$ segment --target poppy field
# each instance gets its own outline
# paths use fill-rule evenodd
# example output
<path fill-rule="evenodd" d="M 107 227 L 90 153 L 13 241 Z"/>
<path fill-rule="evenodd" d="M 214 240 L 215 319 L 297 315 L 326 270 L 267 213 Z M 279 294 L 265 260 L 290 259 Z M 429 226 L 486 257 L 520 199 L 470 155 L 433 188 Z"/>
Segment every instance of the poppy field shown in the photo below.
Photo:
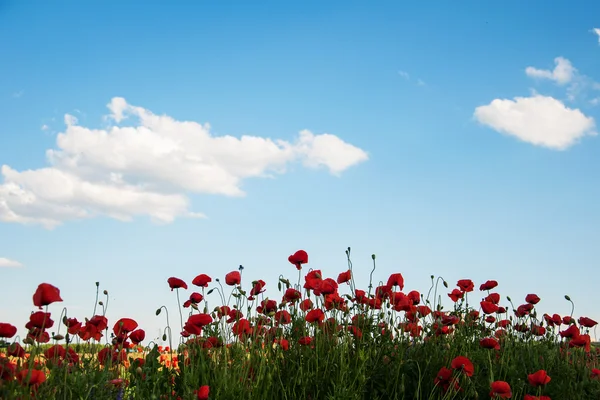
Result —
<path fill-rule="evenodd" d="M 33 295 L 34 310 L 30 316 L 25 339 L 16 337 L 17 328 L 8 321 L 0 321 L 0 399 L 259 399 L 346 400 L 425 399 L 522 399 L 529 400 L 600 399 L 600 349 L 592 344 L 590 332 L 598 323 L 585 316 L 538 314 L 535 306 L 542 300 L 533 292 L 514 302 L 497 292 L 498 282 L 490 280 L 478 284 L 463 278 L 453 287 L 441 277 L 433 277 L 427 294 L 405 288 L 402 273 L 393 273 L 377 286 L 372 284 L 376 258 L 372 256 L 371 282 L 365 287 L 356 287 L 349 247 L 346 252 L 348 268 L 334 278 L 322 276 L 321 271 L 308 269 L 308 254 L 301 249 L 289 257 L 291 275 L 297 274 L 297 282 L 280 275 L 277 285 L 280 295 L 275 299 L 265 297 L 265 281 L 244 282 L 243 267 L 216 278 L 202 273 L 188 282 L 175 276 L 168 279 L 164 290 L 171 290 L 180 304 L 179 310 L 156 309 L 156 316 L 165 320 L 164 339 L 168 347 L 146 341 L 146 333 L 132 315 L 108 322 L 97 282 L 96 307 L 89 317 L 73 316 L 65 309 L 49 312 L 62 301 L 59 288 L 42 282 Z M 219 306 L 207 308 L 206 297 L 217 298 Z M 449 298 L 454 307 L 445 310 L 440 297 Z"/>

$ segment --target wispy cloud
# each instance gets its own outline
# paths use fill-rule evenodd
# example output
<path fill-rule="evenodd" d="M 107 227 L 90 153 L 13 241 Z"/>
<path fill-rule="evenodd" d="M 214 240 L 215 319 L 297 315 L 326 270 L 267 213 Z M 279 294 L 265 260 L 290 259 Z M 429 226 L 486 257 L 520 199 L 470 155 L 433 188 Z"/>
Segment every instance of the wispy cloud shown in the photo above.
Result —
<path fill-rule="evenodd" d="M 43 131 L 47 131 L 49 128 L 50 127 L 46 124 L 43 124 L 40 129 Z"/>
<path fill-rule="evenodd" d="M 594 28 L 593 27 L 592 32 L 598 36 L 598 42 L 600 46 L 600 28 Z"/>
<path fill-rule="evenodd" d="M 24 95 L 24 91 L 23 90 L 19 90 L 21 91 L 14 92 L 12 95 L 13 98 L 20 98 Z"/>
<path fill-rule="evenodd" d="M 16 261 L 6 258 L 4 258 L 0 257 L 0 267 L 11 267 L 16 268 L 24 266 L 20 263 Z"/>
<path fill-rule="evenodd" d="M 408 72 L 400 70 L 399 69 L 398 73 L 400 76 L 407 80 L 410 80 L 410 76 Z"/>
<path fill-rule="evenodd" d="M 579 100 L 586 101 L 595 95 L 590 95 L 590 90 L 600 90 L 600 84 L 596 82 L 591 78 L 579 72 L 573 65 L 570 60 L 563 57 L 556 57 L 554 61 L 556 67 L 552 70 L 538 69 L 530 66 L 525 69 L 525 73 L 530 77 L 538 79 L 545 79 L 550 80 L 560 86 L 566 86 L 566 99 L 572 102 Z"/>
<path fill-rule="evenodd" d="M 399 70 L 398 73 L 401 77 L 408 81 L 413 81 L 411 78 L 410 74 L 408 72 L 401 70 Z M 416 85 L 421 86 L 425 86 L 426 84 L 422 79 L 418 78 L 415 81 Z"/>
<path fill-rule="evenodd" d="M 337 176 L 347 169 L 369 159 L 365 151 L 329 133 L 317 134 L 302 129 L 295 141 L 274 140 L 258 136 L 213 136 L 210 126 L 188 121 L 178 121 L 166 115 L 159 116 L 144 108 L 128 104 L 125 99 L 116 97 L 107 105 L 111 112 L 107 120 L 110 124 L 104 131 L 80 126 L 77 118 L 68 114 L 63 118 L 67 129 L 56 137 L 57 148 L 45 152 L 50 164 L 47 168 L 19 171 L 2 164 L 0 171 L 5 183 L 0 184 L 0 221 L 42 225 L 50 229 L 66 221 L 104 216 L 123 221 L 130 221 L 136 216 L 148 216 L 155 222 L 168 223 L 180 217 L 203 218 L 204 214 L 191 211 L 188 193 L 192 193 L 242 197 L 246 195 L 240 186 L 245 179 L 265 177 L 285 173 L 289 163 L 300 163 L 307 168 L 324 169 Z M 122 121 L 133 119 L 128 126 L 118 126 Z"/>
<path fill-rule="evenodd" d="M 548 79 L 553 81 L 560 85 L 563 85 L 571 82 L 577 70 L 572 65 L 568 59 L 562 57 L 558 57 L 554 60 L 556 65 L 553 70 L 538 69 L 530 66 L 526 68 L 525 73 L 532 78 L 544 79 Z"/>

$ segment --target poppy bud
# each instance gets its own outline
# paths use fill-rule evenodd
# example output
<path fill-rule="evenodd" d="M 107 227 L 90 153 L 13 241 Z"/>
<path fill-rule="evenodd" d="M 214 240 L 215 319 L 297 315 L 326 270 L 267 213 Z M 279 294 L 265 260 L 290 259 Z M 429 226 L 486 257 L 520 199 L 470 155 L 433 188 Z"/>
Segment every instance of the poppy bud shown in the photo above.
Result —
<path fill-rule="evenodd" d="M 106 290 L 104 290 L 103 293 L 104 295 L 108 295 L 108 291 Z"/>
<path fill-rule="evenodd" d="M 160 308 L 158 309 L 157 309 L 155 313 L 157 317 L 161 312 L 161 308 Z"/>
<path fill-rule="evenodd" d="M 52 339 L 55 340 L 60 341 L 58 340 L 63 340 L 65 337 L 64 336 L 60 334 L 55 334 L 57 335 L 53 335 Z"/>
<path fill-rule="evenodd" d="M 571 298 L 567 295 L 564 296 L 567 301 L 571 301 Z"/>
<path fill-rule="evenodd" d="M 376 255 L 374 254 L 373 253 L 371 257 L 373 261 L 374 260 L 376 259 Z"/>

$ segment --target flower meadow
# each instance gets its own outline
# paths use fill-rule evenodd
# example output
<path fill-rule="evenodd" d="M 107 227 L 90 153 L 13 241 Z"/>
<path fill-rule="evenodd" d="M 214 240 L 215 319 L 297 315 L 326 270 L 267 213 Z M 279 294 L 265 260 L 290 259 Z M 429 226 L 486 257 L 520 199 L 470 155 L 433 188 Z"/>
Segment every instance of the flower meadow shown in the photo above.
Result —
<path fill-rule="evenodd" d="M 511 299 L 497 292 L 498 283 L 492 279 L 477 286 L 469 279 L 460 279 L 453 288 L 441 277 L 432 277 L 428 293 L 405 289 L 403 275 L 397 272 L 373 286 L 377 258 L 372 256 L 371 282 L 365 287 L 356 287 L 349 247 L 346 252 L 348 267 L 335 278 L 322 276 L 321 271 L 308 269 L 308 254 L 301 249 L 289 257 L 291 275 L 299 274 L 296 283 L 281 275 L 278 280 L 279 298 L 266 298 L 264 280 L 244 282 L 242 266 L 221 278 L 200 274 L 188 282 L 175 276 L 168 279 L 164 288 L 178 298 L 179 309 L 175 313 L 162 306 L 156 310 L 156 316 L 165 320 L 163 339 L 169 347 L 145 341 L 145 332 L 132 315 L 108 322 L 104 302 L 96 282 L 96 305 L 90 317 L 71 316 L 66 309 L 49 312 L 62 300 L 59 288 L 42 282 L 33 295 L 34 310 L 25 326 L 29 334 L 19 340 L 16 327 L 7 322 L 0 322 L 0 399 L 305 399 L 522 399 L 529 400 L 600 399 L 600 350 L 591 343 L 590 331 L 598 322 L 584 316 L 537 315 L 536 306 L 541 300 L 536 294 L 527 294 L 516 308 Z M 445 310 L 440 297 L 448 295 L 454 307 Z M 208 308 L 207 297 L 219 299 L 216 307 Z"/>

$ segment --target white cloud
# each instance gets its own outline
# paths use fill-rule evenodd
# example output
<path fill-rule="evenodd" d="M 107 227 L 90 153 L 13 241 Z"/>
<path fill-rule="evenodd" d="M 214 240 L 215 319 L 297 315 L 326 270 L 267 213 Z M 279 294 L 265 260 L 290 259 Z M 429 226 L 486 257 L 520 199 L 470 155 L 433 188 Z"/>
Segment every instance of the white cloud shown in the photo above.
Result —
<path fill-rule="evenodd" d="M 600 28 L 593 28 L 592 32 L 596 34 L 598 37 L 598 42 L 600 46 Z"/>
<path fill-rule="evenodd" d="M 21 267 L 24 266 L 20 263 L 16 261 L 5 258 L 0 257 L 0 267 Z"/>
<path fill-rule="evenodd" d="M 65 221 L 104 216 L 126 221 L 141 215 L 150 217 L 157 222 L 168 223 L 179 217 L 203 217 L 203 214 L 190 211 L 189 193 L 245 196 L 240 185 L 245 178 L 266 177 L 273 173 L 284 173 L 288 164 L 297 161 L 310 168 L 327 168 L 331 174 L 338 175 L 348 168 L 369 159 L 367 153 L 331 134 L 314 134 L 307 130 L 301 131 L 299 137 L 294 143 L 255 136 L 212 136 L 210 126 L 188 121 L 178 121 L 168 116 L 159 116 L 143 108 L 130 105 L 122 98 L 112 98 L 108 106 L 111 112 L 107 120 L 119 123 L 132 116 L 132 126 L 111 125 L 105 129 L 92 129 L 78 125 L 78 119 L 69 114 L 65 115 L 66 131 L 57 135 L 56 148 L 46 151 L 49 167 L 19 172 L 4 164 L 0 170 L 5 182 L 0 185 L 0 221 L 42 225 L 50 229 Z"/>
<path fill-rule="evenodd" d="M 562 57 L 558 57 L 554 60 L 556 65 L 553 71 L 547 70 L 537 69 L 533 67 L 527 67 L 525 71 L 527 75 L 533 78 L 549 79 L 555 81 L 558 85 L 563 85 L 570 82 L 573 78 L 577 70 L 574 68 L 569 60 Z"/>
<path fill-rule="evenodd" d="M 567 108 L 563 103 L 554 98 L 538 95 L 529 97 L 517 97 L 513 100 L 505 99 L 495 99 L 488 105 L 477 107 L 474 114 L 475 119 L 499 132 L 514 136 L 523 141 L 536 145 L 559 150 L 568 148 L 584 136 L 596 136 L 594 118 L 585 116 L 580 110 Z"/>
<path fill-rule="evenodd" d="M 44 123 L 41 127 L 41 130 L 45 131 L 49 129 L 49 126 L 45 124 Z"/>

